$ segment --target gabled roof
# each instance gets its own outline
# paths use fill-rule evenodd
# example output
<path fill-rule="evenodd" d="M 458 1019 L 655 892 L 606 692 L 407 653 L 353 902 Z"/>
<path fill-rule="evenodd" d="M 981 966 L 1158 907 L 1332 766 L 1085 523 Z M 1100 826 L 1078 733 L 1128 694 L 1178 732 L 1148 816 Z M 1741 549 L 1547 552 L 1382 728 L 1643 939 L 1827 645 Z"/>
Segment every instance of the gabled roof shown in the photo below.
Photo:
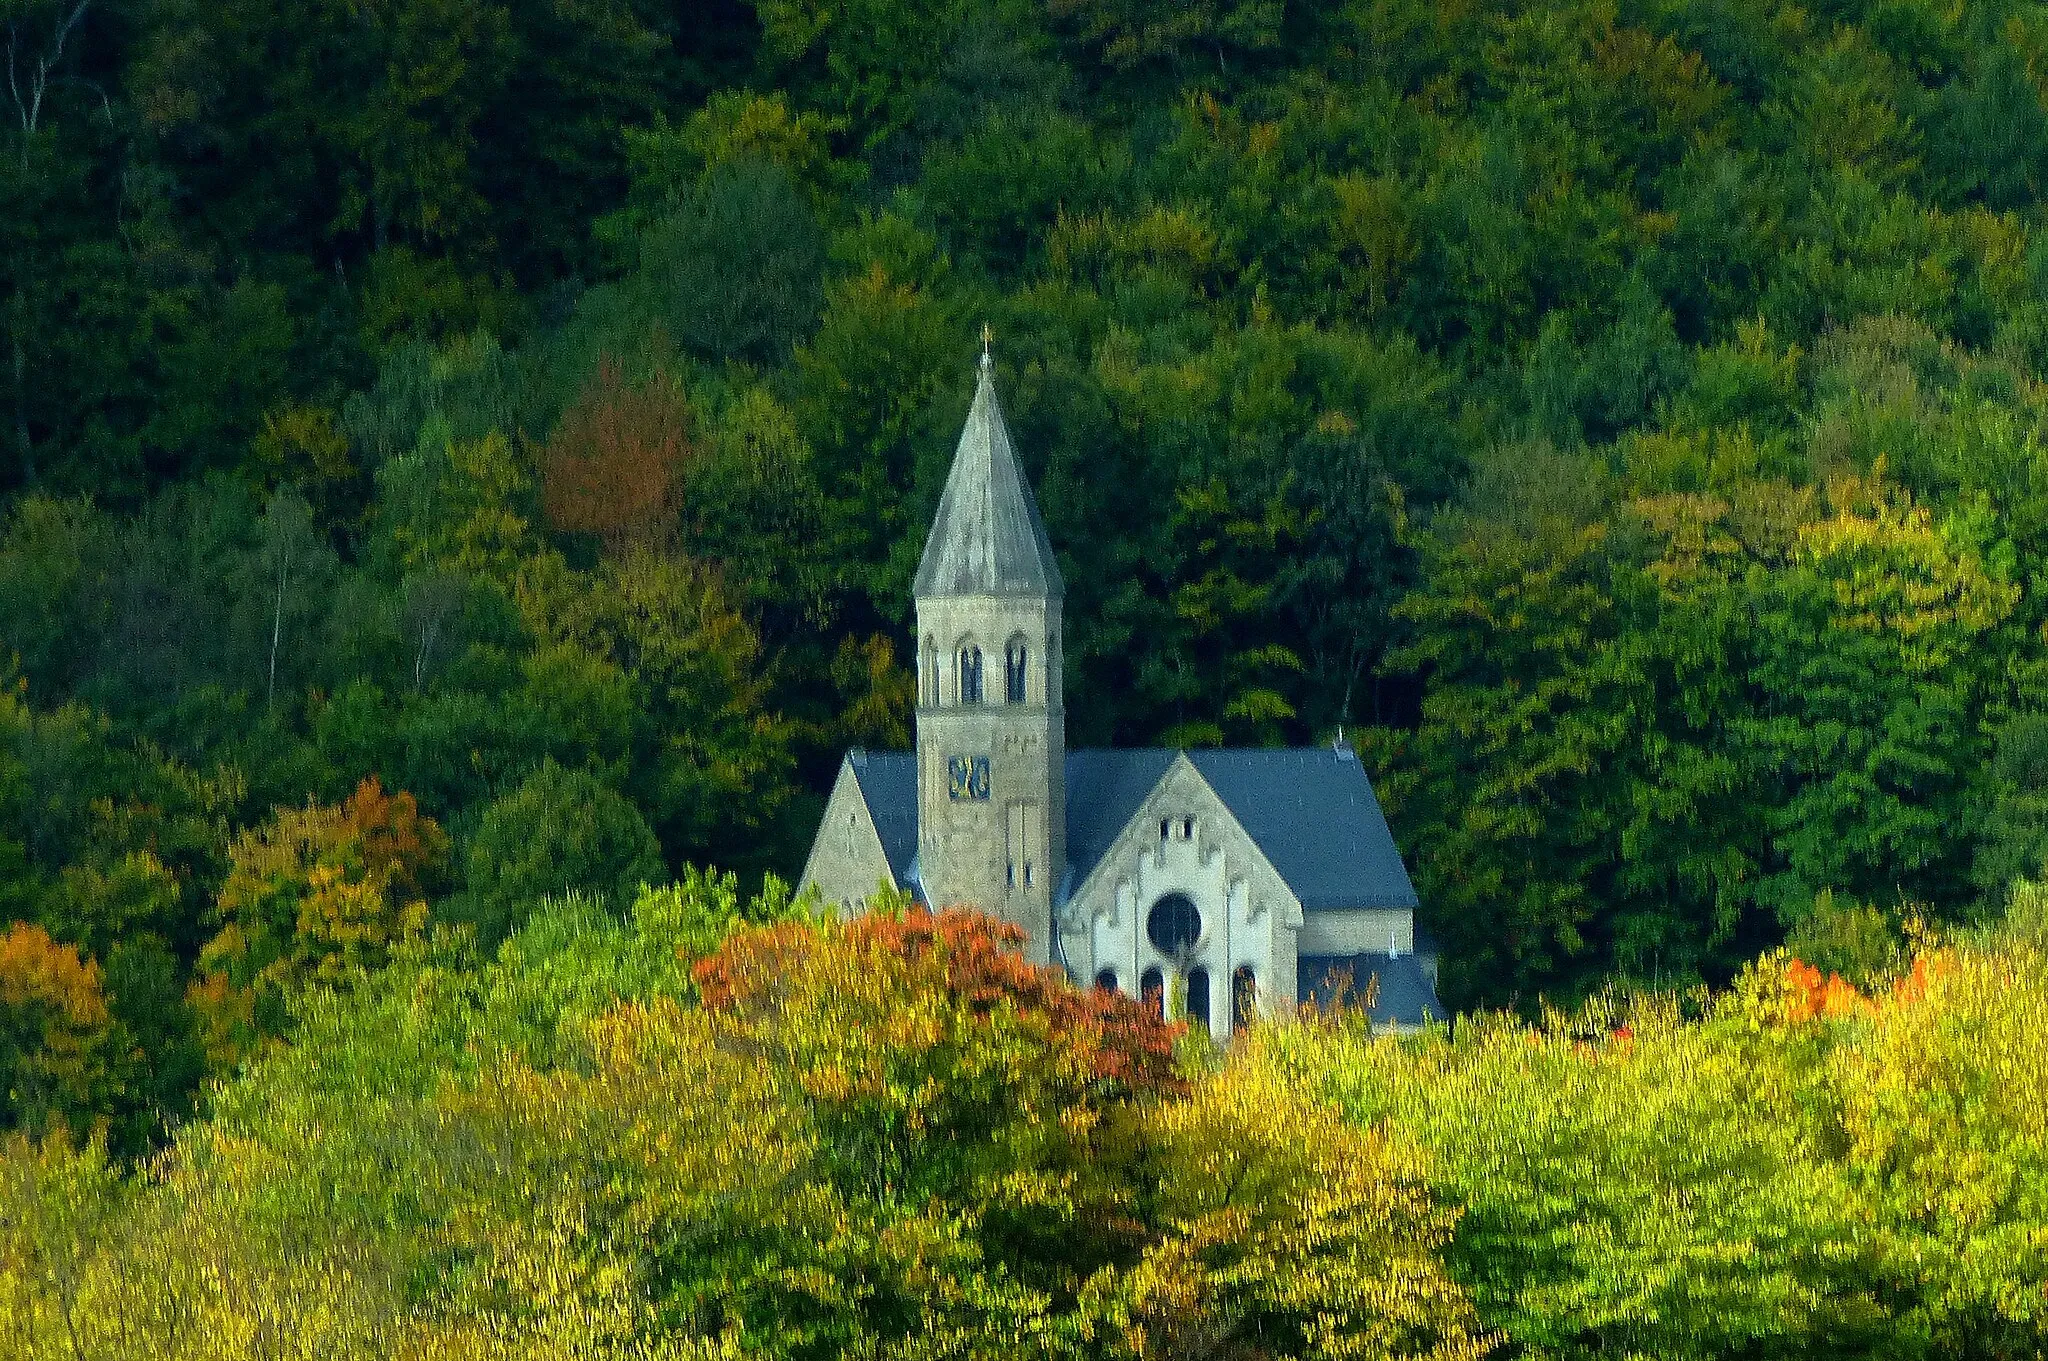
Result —
<path fill-rule="evenodd" d="M 1327 748 L 1194 750 L 1188 753 L 1192 762 L 1268 858 L 1306 910 L 1355 907 L 1414 908 L 1418 902 L 1363 764 L 1348 747 Z"/>
<path fill-rule="evenodd" d="M 907 753 L 872 753 L 856 748 L 848 753 L 848 762 L 873 821 L 896 885 L 907 889 L 914 877 L 913 868 L 918 846 L 917 811 L 917 774 L 915 756 Z"/>
<path fill-rule="evenodd" d="M 1172 749 L 1122 749 L 1069 751 L 1066 764 L 1067 860 L 1072 883 L 1078 888 L 1101 861 L 1171 766 L 1178 753 Z"/>
<path fill-rule="evenodd" d="M 976 390 L 913 585 L 915 597 L 974 595 L 1055 597 L 1063 595 L 1063 585 L 1032 491 L 1022 472 L 993 388 L 991 366 L 984 357 Z"/>
<path fill-rule="evenodd" d="M 1301 956 L 1297 963 L 1297 1003 L 1329 1007 L 1334 1001 L 1357 1007 L 1372 999 L 1365 1009 L 1375 1023 L 1418 1027 L 1428 1021 L 1447 1021 L 1448 1015 L 1416 956 L 1409 954 L 1394 956 L 1366 953 L 1353 956 Z"/>
<path fill-rule="evenodd" d="M 1363 766 L 1349 748 L 1196 750 L 1185 754 L 1260 848 L 1306 910 L 1415 907 L 1417 899 Z M 1072 884 L 1081 884 L 1105 855 L 1181 752 L 1149 749 L 1071 751 L 1067 757 L 1067 853 Z M 917 847 L 916 757 L 908 753 L 854 752 L 849 757 L 898 882 L 908 884 Z"/>

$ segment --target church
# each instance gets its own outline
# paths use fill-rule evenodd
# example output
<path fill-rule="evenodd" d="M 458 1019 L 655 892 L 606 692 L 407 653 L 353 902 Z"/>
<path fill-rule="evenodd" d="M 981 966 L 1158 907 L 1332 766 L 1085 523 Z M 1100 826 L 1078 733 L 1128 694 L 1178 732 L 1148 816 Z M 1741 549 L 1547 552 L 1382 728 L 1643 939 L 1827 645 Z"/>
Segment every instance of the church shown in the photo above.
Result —
<path fill-rule="evenodd" d="M 1032 959 L 1063 968 L 1073 980 L 1140 996 L 1225 1040 L 1247 1019 L 1341 996 L 1386 1028 L 1409 1029 L 1446 1016 L 1435 994 L 1435 952 L 1415 928 L 1416 896 L 1366 772 L 1351 748 L 1067 750 L 1065 738 L 1062 629 L 1063 583 L 1033 494 L 1020 466 L 995 394 L 991 360 L 984 352 L 976 391 L 914 582 L 918 683 L 913 753 L 850 751 L 843 760 L 800 882 L 826 901 L 853 912 L 880 887 L 899 890 L 930 906 L 974 905 L 1022 927 Z"/>

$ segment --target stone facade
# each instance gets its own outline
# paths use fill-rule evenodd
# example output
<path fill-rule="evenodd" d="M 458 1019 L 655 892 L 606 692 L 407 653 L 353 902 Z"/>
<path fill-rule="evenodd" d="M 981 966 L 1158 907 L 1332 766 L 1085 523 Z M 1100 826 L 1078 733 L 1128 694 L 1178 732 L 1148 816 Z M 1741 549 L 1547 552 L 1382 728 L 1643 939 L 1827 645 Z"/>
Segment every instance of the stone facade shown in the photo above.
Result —
<path fill-rule="evenodd" d="M 1052 903 L 1065 867 L 1064 717 L 1059 646 L 1061 614 L 1058 598 L 920 595 L 916 601 L 921 676 L 915 740 L 919 767 L 919 858 L 921 882 L 933 901 L 981 903 L 1026 930 L 1035 962 L 1048 962 Z M 967 671 L 978 653 L 981 699 L 967 699 Z M 958 762 L 966 762 L 967 788 L 955 787 Z M 1010 699 L 1012 681 L 1021 681 L 1017 699 Z M 985 762 L 987 789 L 979 788 L 982 766 Z"/>
<path fill-rule="evenodd" d="M 1295 995 L 1295 939 L 1303 924 L 1302 906 L 1281 876 L 1185 755 L 1180 755 L 1075 892 L 1064 911 L 1063 954 L 1073 974 L 1126 992 L 1144 992 L 1156 981 L 1184 1013 L 1204 1018 L 1217 1039 L 1227 1038 L 1245 1005 L 1270 1014 L 1277 998 L 1287 1008 Z M 1153 914 L 1178 898 L 1191 905 L 1197 917 L 1193 940 L 1181 948 L 1162 938 Z"/>
<path fill-rule="evenodd" d="M 885 853 L 870 807 L 855 774 L 850 756 L 842 762 L 840 776 L 827 803 L 803 877 L 804 884 L 817 890 L 829 884 L 837 893 L 831 899 L 842 912 L 853 911 L 879 888 L 901 888 Z"/>

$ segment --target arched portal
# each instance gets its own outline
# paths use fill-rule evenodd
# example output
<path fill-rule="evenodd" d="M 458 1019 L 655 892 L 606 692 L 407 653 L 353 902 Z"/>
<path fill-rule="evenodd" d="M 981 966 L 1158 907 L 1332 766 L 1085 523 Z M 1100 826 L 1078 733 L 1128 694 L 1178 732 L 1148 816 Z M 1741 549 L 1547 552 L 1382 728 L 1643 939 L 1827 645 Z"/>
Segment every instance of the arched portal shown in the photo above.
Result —
<path fill-rule="evenodd" d="M 1143 971 L 1140 982 L 1140 995 L 1143 1005 L 1152 1010 L 1163 1021 L 1165 1013 L 1165 998 L 1164 977 L 1162 972 L 1156 965 Z"/>
<path fill-rule="evenodd" d="M 1211 979 L 1208 969 L 1197 967 L 1187 975 L 1187 992 L 1186 1009 L 1188 1018 L 1206 1029 L 1209 1027 L 1211 1010 Z"/>

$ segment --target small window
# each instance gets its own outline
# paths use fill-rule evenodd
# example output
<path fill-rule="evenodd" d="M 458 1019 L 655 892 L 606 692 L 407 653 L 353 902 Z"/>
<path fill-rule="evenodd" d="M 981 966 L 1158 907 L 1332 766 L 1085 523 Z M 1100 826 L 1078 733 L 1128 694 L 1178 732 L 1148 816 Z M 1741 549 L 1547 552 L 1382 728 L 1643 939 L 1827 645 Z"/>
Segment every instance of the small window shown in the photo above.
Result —
<path fill-rule="evenodd" d="M 1116 970 L 1112 968 L 1106 968 L 1099 971 L 1095 977 L 1095 985 L 1098 989 L 1112 994 L 1119 991 L 1119 980 Z"/>
<path fill-rule="evenodd" d="M 1153 1011 L 1156 1016 L 1163 1020 L 1165 1016 L 1165 993 L 1163 972 L 1157 967 L 1149 967 L 1141 974 L 1140 987 L 1141 1000 L 1146 1007 Z"/>
<path fill-rule="evenodd" d="M 1162 841 L 1168 839 L 1170 832 L 1170 820 L 1162 819 L 1159 825 L 1159 836 Z"/>
<path fill-rule="evenodd" d="M 1024 867 L 1024 884 L 1026 888 L 1032 887 L 1034 878 L 1032 862 L 1026 861 Z"/>
<path fill-rule="evenodd" d="M 1251 966 L 1243 965 L 1234 970 L 1232 977 L 1232 1027 L 1234 1033 L 1241 1032 L 1249 1027 L 1256 1012 L 1257 1000 L 1256 974 Z"/>
<path fill-rule="evenodd" d="M 1016 867 L 1015 862 L 1008 862 L 1006 869 L 1006 882 L 1008 887 L 1013 888 L 1016 886 Z"/>
<path fill-rule="evenodd" d="M 937 705 L 940 701 L 940 692 L 938 658 L 935 643 L 929 636 L 925 641 L 923 651 L 923 662 L 921 670 L 923 702 L 929 705 Z"/>
<path fill-rule="evenodd" d="M 979 704 L 983 699 L 983 659 L 981 650 L 976 645 L 966 644 L 959 651 L 959 677 L 958 681 L 960 702 L 964 704 Z"/>
<path fill-rule="evenodd" d="M 1025 703 L 1027 650 L 1024 640 L 1020 637 L 1011 641 L 1006 651 L 1005 674 L 1006 701 L 1011 704 Z"/>
<path fill-rule="evenodd" d="M 1181 834 L 1183 839 L 1192 840 L 1194 828 L 1194 821 L 1191 817 L 1187 817 L 1182 820 Z"/>

